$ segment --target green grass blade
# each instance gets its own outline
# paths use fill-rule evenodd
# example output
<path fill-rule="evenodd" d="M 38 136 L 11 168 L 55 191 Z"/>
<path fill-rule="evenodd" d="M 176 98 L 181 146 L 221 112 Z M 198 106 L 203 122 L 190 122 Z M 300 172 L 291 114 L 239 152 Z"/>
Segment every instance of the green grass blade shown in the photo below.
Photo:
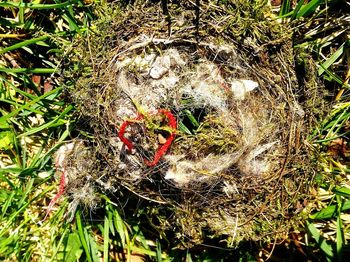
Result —
<path fill-rule="evenodd" d="M 120 237 L 123 248 L 125 248 L 126 242 L 126 234 L 128 233 L 125 233 L 126 227 L 124 226 L 124 222 L 122 218 L 120 216 L 117 210 L 113 209 L 114 216 L 113 220 L 114 222 L 114 226 Z"/>
<path fill-rule="evenodd" d="M 109 252 L 109 227 L 110 227 L 109 223 L 109 219 L 106 215 L 105 217 L 104 222 L 104 230 L 103 234 L 104 238 L 104 256 L 103 254 L 104 260 L 106 262 L 108 262 Z"/>
<path fill-rule="evenodd" d="M 162 262 L 162 254 L 160 242 L 157 240 L 156 245 L 156 256 L 157 254 L 156 259 L 157 262 Z"/>
<path fill-rule="evenodd" d="M 335 52 L 323 63 L 322 64 L 318 70 L 318 74 L 319 76 L 323 74 L 325 71 L 325 69 L 327 69 L 334 63 L 343 55 L 344 51 L 345 42 L 338 48 L 339 49 Z"/>
<path fill-rule="evenodd" d="M 291 7 L 291 3 L 290 0 L 283 0 L 283 1 L 281 5 L 279 15 L 282 16 L 283 16 L 289 13 Z"/>
<path fill-rule="evenodd" d="M 98 246 L 92 235 L 88 233 L 88 231 L 86 227 L 84 229 L 85 238 L 88 240 L 88 248 L 89 248 L 92 261 L 99 261 L 99 255 Z"/>
<path fill-rule="evenodd" d="M 320 249 L 325 253 L 328 258 L 333 259 L 334 257 L 333 249 L 331 245 L 327 243 L 325 239 L 321 237 L 321 236 L 318 229 L 312 223 L 308 223 L 307 226 L 307 228 L 312 237 L 315 239 Z"/>
<path fill-rule="evenodd" d="M 68 114 L 74 107 L 71 105 L 69 105 L 62 113 L 51 121 L 36 128 L 34 128 L 27 132 L 23 133 L 16 137 L 18 138 L 26 136 L 32 135 L 41 131 L 45 129 L 49 128 L 59 120 Z M 61 124 L 59 125 L 65 124 L 65 122 Z"/>
<path fill-rule="evenodd" d="M 350 197 L 350 188 L 346 187 L 335 187 L 337 188 L 333 189 L 333 192 L 337 195 L 346 197 Z"/>
<path fill-rule="evenodd" d="M 191 131 L 182 123 L 184 122 L 179 122 L 178 125 L 178 129 L 182 132 L 189 135 L 192 135 Z"/>
<path fill-rule="evenodd" d="M 24 73 L 29 74 L 29 73 L 36 74 L 51 74 L 56 72 L 58 70 L 55 68 L 6 68 L 0 67 L 0 72 L 16 74 L 20 73 Z"/>
<path fill-rule="evenodd" d="M 337 210 L 337 205 L 331 205 L 327 207 L 316 213 L 309 216 L 311 218 L 309 219 L 318 220 L 324 220 L 333 218 L 336 214 Z M 342 212 L 349 210 L 350 210 L 350 200 L 346 201 L 345 201 L 342 206 L 341 209 Z"/>
<path fill-rule="evenodd" d="M 0 178 L 7 182 L 12 188 L 15 188 L 14 184 L 9 180 L 8 180 L 6 176 L 2 176 L 5 174 L 9 174 L 10 173 L 15 174 L 19 174 L 22 170 L 22 168 L 16 167 L 6 167 L 4 168 L 0 168 Z"/>
<path fill-rule="evenodd" d="M 338 261 L 342 262 L 342 258 L 344 243 L 344 239 L 345 239 L 342 222 L 341 217 L 341 215 L 342 201 L 340 196 L 337 196 L 338 210 L 337 218 L 336 233 L 336 248 Z"/>
<path fill-rule="evenodd" d="M 186 256 L 186 262 L 193 262 L 192 258 L 190 253 L 187 253 Z"/>
<path fill-rule="evenodd" d="M 292 15 L 294 11 L 290 11 L 289 13 L 282 15 L 277 16 L 275 19 L 282 19 L 288 17 Z"/>
<path fill-rule="evenodd" d="M 49 150 L 36 161 L 34 162 L 33 160 L 30 166 L 35 166 L 40 165 L 40 167 L 43 167 L 50 159 L 50 157 L 53 153 L 56 150 L 61 146 L 63 142 L 70 134 L 70 126 L 67 126 L 67 129 L 63 132 L 58 141 L 54 146 L 49 149 L 51 150 Z"/>
<path fill-rule="evenodd" d="M 63 240 L 64 240 L 66 235 L 68 232 L 68 228 L 65 228 L 64 232 L 63 232 L 57 245 L 58 246 L 55 246 L 52 257 L 51 256 L 50 261 L 55 261 L 56 259 L 57 253 L 58 253 L 61 246 L 62 246 Z"/>
<path fill-rule="evenodd" d="M 135 251 L 133 252 L 138 253 L 154 257 L 157 257 L 157 252 L 155 251 L 153 251 L 147 248 L 142 248 L 134 246 L 132 246 L 131 249 L 131 251 Z M 166 256 L 163 252 L 162 257 L 164 260 L 166 257 Z"/>
<path fill-rule="evenodd" d="M 45 195 L 45 194 L 53 189 L 52 187 L 49 187 L 42 192 L 36 196 L 31 199 L 31 200 L 26 203 L 15 212 L 10 215 L 6 221 L 6 223 L 2 229 L 1 228 L 0 234 L 0 238 L 9 227 L 10 229 L 10 225 L 17 216 L 25 210 L 28 206 L 39 198 L 40 198 Z"/>
<path fill-rule="evenodd" d="M 90 262 L 92 262 L 92 260 L 91 256 L 90 251 L 87 244 L 87 240 L 86 240 L 84 231 L 81 219 L 81 213 L 79 209 L 76 213 L 76 220 L 78 231 L 79 237 L 86 255 L 87 260 Z"/>
<path fill-rule="evenodd" d="M 2 213 L 1 215 L 1 219 L 3 219 L 6 214 L 7 210 L 12 202 L 12 200 L 13 200 L 16 193 L 15 191 L 12 191 L 11 194 L 10 194 L 6 196 L 6 200 L 4 204 L 3 204 L 1 209 Z"/>
<path fill-rule="evenodd" d="M 18 203 L 18 205 L 19 207 L 23 205 L 23 204 L 26 200 L 28 196 L 28 195 L 31 191 L 33 186 L 34 180 L 32 177 L 25 186 L 25 191 L 23 195 L 22 196 L 22 197 Z"/>
<path fill-rule="evenodd" d="M 69 12 L 66 12 L 66 13 L 63 17 L 68 23 L 70 31 L 73 32 L 80 32 L 80 29 L 78 23 L 77 25 L 75 18 L 74 20 L 74 15 L 73 10 L 69 10 Z"/>
<path fill-rule="evenodd" d="M 37 103 L 42 100 L 56 93 L 59 93 L 62 89 L 62 87 L 57 87 L 59 88 L 54 89 L 49 92 L 48 92 L 43 95 L 36 98 L 24 105 L 1 117 L 0 118 L 0 123 L 3 122 L 4 122 L 13 117 L 23 110 L 28 110 L 29 108 Z"/>
<path fill-rule="evenodd" d="M 77 232 L 73 232 L 68 235 L 68 237 L 65 249 L 63 260 L 66 262 L 72 262 L 79 261 L 80 258 L 83 252 L 81 242 L 79 238 L 79 234 Z"/>
<path fill-rule="evenodd" d="M 338 261 L 341 262 L 342 260 L 343 255 L 344 239 L 344 235 L 342 223 L 340 213 L 337 218 L 337 222 L 336 239 L 336 245 Z"/>
<path fill-rule="evenodd" d="M 35 94 L 31 94 L 22 90 L 21 89 L 16 87 L 13 83 L 4 78 L 0 76 L 0 80 L 4 81 L 5 84 L 6 82 L 6 86 L 7 86 L 15 91 L 28 98 L 33 99 L 37 96 L 33 95 Z M 26 85 L 26 87 L 28 87 L 28 83 L 27 82 L 31 81 L 32 85 L 34 85 L 34 84 L 30 78 L 26 75 L 25 74 L 23 79 L 21 79 Z M 38 90 L 34 90 L 34 87 L 32 90 L 38 95 L 40 96 L 41 94 Z M 11 99 L 12 99 L 11 95 L 10 98 Z M 38 88 L 36 87 L 35 87 L 36 89 Z"/>
<path fill-rule="evenodd" d="M 30 158 L 28 162 L 30 162 L 30 164 L 28 166 L 29 169 L 35 169 L 33 170 L 39 169 L 35 164 L 39 159 L 43 152 L 45 148 L 46 145 L 48 145 L 44 142 L 45 143 L 41 144 L 38 150 L 34 156 Z M 24 163 L 23 166 L 25 166 Z"/>
<path fill-rule="evenodd" d="M 301 8 L 304 4 L 305 0 L 300 0 L 295 8 L 291 17 L 292 20 L 296 19 L 297 15 L 299 12 Z"/>
<path fill-rule="evenodd" d="M 0 50 L 0 55 L 10 51 L 30 45 L 36 43 L 40 41 L 46 40 L 49 36 L 47 34 L 46 36 L 42 36 L 40 37 L 34 38 L 20 42 L 8 47 L 4 48 Z M 1 7 L 1 2 L 0 5 Z"/>
<path fill-rule="evenodd" d="M 318 6 L 319 6 L 325 2 L 325 0 L 313 0 L 311 1 L 305 5 L 301 7 L 299 12 L 297 13 L 296 18 L 305 17 L 309 15 L 316 10 Z"/>
<path fill-rule="evenodd" d="M 185 109 L 184 112 L 186 116 L 187 116 L 191 123 L 195 128 L 198 128 L 199 127 L 199 123 L 198 122 L 193 115 L 189 110 Z"/>
<path fill-rule="evenodd" d="M 22 7 L 20 7 L 19 10 L 18 15 L 20 24 L 23 24 L 24 22 L 24 13 L 25 9 Z M 23 2 L 23 0 L 21 0 L 20 3 L 21 5 Z"/>
<path fill-rule="evenodd" d="M 350 89 L 350 85 L 346 83 L 338 76 L 329 70 L 325 68 L 324 69 L 324 70 L 330 78 L 330 80 L 337 82 L 337 83 L 343 87 L 348 88 L 346 89 Z M 324 65 L 320 65 L 321 67 Z"/>
<path fill-rule="evenodd" d="M 15 8 L 20 8 L 39 9 L 53 9 L 66 7 L 74 4 L 79 2 L 79 0 L 71 0 L 62 3 L 52 4 L 42 4 L 28 3 L 18 2 L 20 3 L 12 2 L 0 2 L 0 7 Z"/>
<path fill-rule="evenodd" d="M 110 209 L 114 207 L 109 205 L 108 206 L 107 213 L 108 219 L 109 221 L 113 221 L 113 214 L 111 210 Z M 115 236 L 115 231 L 113 223 L 109 223 L 109 228 L 110 226 L 109 230 L 110 230 L 112 235 Z"/>
<path fill-rule="evenodd" d="M 349 104 L 345 104 L 340 110 L 333 114 L 331 116 L 328 123 L 326 122 L 323 127 L 322 130 L 327 132 L 323 140 L 326 139 L 333 138 L 338 135 L 337 133 L 348 120 L 349 120 L 350 116 L 349 112 L 350 108 Z"/>
<path fill-rule="evenodd" d="M 14 135 L 15 135 L 13 131 L 3 131 L 1 132 L 0 133 L 0 150 L 5 150 L 12 149 L 14 146 Z"/>
<path fill-rule="evenodd" d="M 12 243 L 17 242 L 16 238 L 19 238 L 15 235 L 11 235 L 11 236 L 4 238 L 0 237 L 0 254 L 3 256 L 7 256 L 13 253 L 13 249 L 9 248 L 10 246 L 11 248 Z"/>

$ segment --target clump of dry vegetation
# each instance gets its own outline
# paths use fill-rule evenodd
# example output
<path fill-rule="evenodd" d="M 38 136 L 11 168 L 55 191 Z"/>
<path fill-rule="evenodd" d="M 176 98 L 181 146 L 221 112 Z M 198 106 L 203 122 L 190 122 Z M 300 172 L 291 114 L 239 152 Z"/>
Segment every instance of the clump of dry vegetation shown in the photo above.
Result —
<path fill-rule="evenodd" d="M 315 80 L 297 80 L 290 29 L 272 19 L 268 10 L 248 1 L 211 1 L 200 5 L 187 2 L 166 5 L 137 2 L 127 7 L 114 5 L 102 10 L 104 17 L 86 39 L 78 39 L 70 59 L 75 63 L 79 60 L 81 67 L 65 73 L 73 83 L 69 88 L 70 97 L 78 107 L 80 137 L 73 141 L 69 150 L 58 152 L 63 155 L 61 165 L 67 180 L 65 192 L 70 198 L 70 213 L 80 204 L 94 208 L 98 204 L 100 191 L 106 194 L 126 208 L 136 205 L 132 201 L 141 201 L 144 215 L 151 226 L 161 232 L 178 232 L 173 236 L 177 244 L 189 246 L 202 243 L 206 237 L 224 239 L 230 247 L 244 240 L 270 239 L 283 236 L 297 225 L 312 176 L 304 140 L 313 123 L 314 115 L 312 108 L 321 108 L 323 102 L 314 99 L 317 86 Z M 172 127 L 170 115 L 176 119 L 176 128 Z"/>

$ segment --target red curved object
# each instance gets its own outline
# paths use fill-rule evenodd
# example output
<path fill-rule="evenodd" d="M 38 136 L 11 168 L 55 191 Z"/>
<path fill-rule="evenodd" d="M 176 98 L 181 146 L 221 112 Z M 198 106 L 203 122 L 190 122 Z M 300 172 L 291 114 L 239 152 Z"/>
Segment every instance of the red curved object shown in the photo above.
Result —
<path fill-rule="evenodd" d="M 60 182 L 57 194 L 54 197 L 50 202 L 46 211 L 46 214 L 43 220 L 46 220 L 46 218 L 50 213 L 54 205 L 57 201 L 63 194 L 65 190 L 66 182 L 66 170 L 64 169 L 63 168 L 62 173 L 60 178 Z"/>
<path fill-rule="evenodd" d="M 150 167 L 152 167 L 156 165 L 167 151 L 175 138 L 177 125 L 176 119 L 170 111 L 164 109 L 161 109 L 157 110 L 156 114 L 162 114 L 166 116 L 168 120 L 168 125 L 174 130 L 166 141 L 162 146 L 158 147 L 155 153 L 153 161 L 149 161 L 146 159 L 144 159 L 145 164 Z M 127 126 L 128 126 L 134 123 L 131 121 L 124 121 L 120 127 L 118 134 L 118 136 L 120 139 L 126 146 L 128 149 L 130 153 L 134 147 L 131 141 L 124 136 Z M 143 114 L 140 114 L 135 118 L 132 120 L 140 120 L 144 118 Z"/>
<path fill-rule="evenodd" d="M 175 135 L 174 133 L 170 135 L 170 136 L 163 145 L 158 148 L 155 154 L 153 161 L 149 161 L 146 159 L 144 159 L 145 164 L 150 167 L 152 167 L 156 165 L 160 160 L 162 156 L 166 153 L 169 148 L 175 137 Z"/>
<path fill-rule="evenodd" d="M 130 152 L 132 151 L 133 147 L 133 145 L 131 141 L 124 137 L 124 136 L 127 126 L 134 123 L 130 121 L 124 121 L 121 126 L 119 130 L 118 135 L 119 139 L 125 144 Z M 143 117 L 143 115 L 140 114 L 135 118 L 132 120 L 141 120 Z"/>
<path fill-rule="evenodd" d="M 145 164 L 150 167 L 152 167 L 156 165 L 160 160 L 162 156 L 166 153 L 173 141 L 175 137 L 175 131 L 173 131 L 170 136 L 163 145 L 158 148 L 155 154 L 153 161 L 149 161 L 146 159 L 144 159 Z M 158 112 L 164 115 L 168 118 L 169 123 L 168 123 L 171 128 L 175 130 L 176 130 L 177 126 L 175 117 L 173 115 L 170 111 L 163 109 L 159 109 Z"/>

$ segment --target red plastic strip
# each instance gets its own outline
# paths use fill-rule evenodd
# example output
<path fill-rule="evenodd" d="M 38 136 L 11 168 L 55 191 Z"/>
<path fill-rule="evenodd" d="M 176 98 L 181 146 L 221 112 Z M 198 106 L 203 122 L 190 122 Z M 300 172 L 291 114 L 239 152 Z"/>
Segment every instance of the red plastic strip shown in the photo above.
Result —
<path fill-rule="evenodd" d="M 130 152 L 132 151 L 133 147 L 133 145 L 131 141 L 124 136 L 127 126 L 128 126 L 134 123 L 135 122 L 129 121 L 124 121 L 121 126 L 119 130 L 118 135 L 119 139 L 125 144 Z M 132 120 L 141 120 L 143 117 L 143 115 L 140 114 L 135 118 Z"/>
<path fill-rule="evenodd" d="M 46 218 L 50 213 L 53 207 L 56 202 L 63 194 L 65 189 L 66 181 L 66 172 L 64 168 L 63 170 L 60 179 L 60 183 L 57 194 L 54 197 L 50 202 L 48 206 L 48 208 L 46 212 L 44 219 L 45 220 Z"/>
<path fill-rule="evenodd" d="M 156 165 L 160 160 L 165 153 L 166 153 L 173 141 L 175 137 L 175 134 L 171 134 L 170 136 L 162 146 L 158 148 L 155 154 L 153 161 L 149 161 L 146 159 L 144 159 L 145 164 L 150 167 L 152 167 Z"/>
<path fill-rule="evenodd" d="M 162 114 L 166 116 L 168 120 L 168 126 L 174 130 L 164 144 L 158 148 L 154 156 L 154 157 L 153 161 L 149 161 L 146 159 L 144 159 L 145 164 L 150 167 L 154 166 L 159 162 L 163 155 L 167 152 L 175 137 L 175 131 L 177 127 L 177 124 L 176 119 L 170 111 L 164 109 L 161 109 L 157 110 L 156 114 Z M 130 152 L 131 152 L 134 147 L 131 141 L 124 136 L 126 129 L 129 125 L 133 124 L 135 122 L 129 121 L 124 121 L 120 127 L 118 134 L 118 136 L 120 139 L 126 146 Z M 132 120 L 141 120 L 144 116 L 140 114 L 135 118 Z"/>
<path fill-rule="evenodd" d="M 149 161 L 146 159 L 144 159 L 145 164 L 150 167 L 152 167 L 156 165 L 167 151 L 172 143 L 175 137 L 175 131 L 177 127 L 176 119 L 170 111 L 163 109 L 159 109 L 158 112 L 164 115 L 168 118 L 169 123 L 168 123 L 171 128 L 174 129 L 174 130 L 164 144 L 158 148 L 155 154 L 153 161 Z"/>

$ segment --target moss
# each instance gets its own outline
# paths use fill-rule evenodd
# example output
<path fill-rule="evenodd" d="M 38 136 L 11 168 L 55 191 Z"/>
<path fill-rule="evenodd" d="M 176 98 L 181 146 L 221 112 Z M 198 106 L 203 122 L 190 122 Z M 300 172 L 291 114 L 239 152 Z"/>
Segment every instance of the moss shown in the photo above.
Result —
<path fill-rule="evenodd" d="M 220 154 L 231 153 L 235 151 L 239 148 L 240 141 L 239 140 L 239 135 L 236 130 L 229 127 L 224 124 L 224 120 L 212 115 L 207 115 L 203 120 L 194 135 L 187 135 L 183 133 L 180 133 L 176 144 L 173 148 L 174 154 L 181 154 L 187 152 L 192 152 L 196 154 L 192 158 L 199 158 L 207 155 L 211 153 L 214 154 Z"/>

